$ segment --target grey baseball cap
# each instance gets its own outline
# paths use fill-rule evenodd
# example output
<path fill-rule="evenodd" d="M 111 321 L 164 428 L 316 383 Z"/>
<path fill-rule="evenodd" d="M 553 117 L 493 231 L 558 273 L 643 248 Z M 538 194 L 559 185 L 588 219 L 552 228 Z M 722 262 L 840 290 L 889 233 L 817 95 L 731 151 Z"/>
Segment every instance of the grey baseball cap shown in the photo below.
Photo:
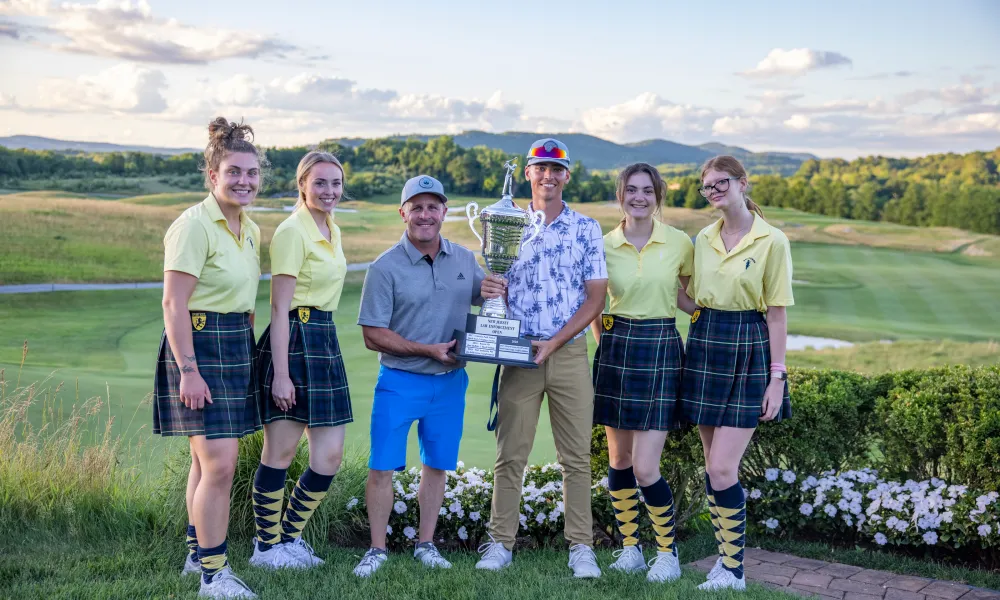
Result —
<path fill-rule="evenodd" d="M 444 190 L 442 183 L 435 178 L 428 175 L 419 175 L 408 180 L 404 185 L 401 195 L 401 206 L 416 195 L 427 193 L 438 196 L 445 204 L 448 200 Z"/>
<path fill-rule="evenodd" d="M 553 163 L 561 165 L 567 169 L 571 168 L 571 163 L 569 157 L 567 145 L 554 138 L 544 138 L 534 142 L 527 154 L 527 166 L 542 163 Z"/>

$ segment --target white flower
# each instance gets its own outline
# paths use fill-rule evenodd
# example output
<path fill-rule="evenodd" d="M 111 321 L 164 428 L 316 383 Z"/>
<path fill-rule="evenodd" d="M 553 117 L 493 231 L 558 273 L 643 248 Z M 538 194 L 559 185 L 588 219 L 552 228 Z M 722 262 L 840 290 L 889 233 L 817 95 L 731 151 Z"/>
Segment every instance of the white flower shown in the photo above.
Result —
<path fill-rule="evenodd" d="M 758 489 L 753 489 L 749 495 L 749 498 L 754 500 L 759 499 L 762 495 L 761 491 Z"/>
<path fill-rule="evenodd" d="M 775 468 L 770 468 L 765 471 L 765 477 L 767 481 L 776 481 L 779 475 L 779 469 Z"/>
<path fill-rule="evenodd" d="M 457 468 L 464 468 L 465 464 L 464 461 L 457 461 Z"/>
<path fill-rule="evenodd" d="M 985 537 L 989 535 L 992 530 L 991 526 L 987 524 L 983 524 L 978 527 L 978 532 L 981 537 Z"/>
<path fill-rule="evenodd" d="M 357 497 L 353 497 L 347 502 L 346 507 L 348 510 L 352 509 L 357 505 L 359 501 Z"/>
<path fill-rule="evenodd" d="M 471 512 L 469 515 L 470 520 L 474 522 L 478 522 L 479 521 L 481 517 L 480 512 L 476 511 L 475 512 Z"/>
<path fill-rule="evenodd" d="M 779 521 L 776 519 L 772 518 L 767 520 L 764 523 L 767 528 L 771 530 L 772 530 L 776 529 L 779 525 Z"/>
<path fill-rule="evenodd" d="M 891 529 L 894 529 L 899 521 L 898 517 L 892 516 L 886 520 L 886 526 Z"/>
<path fill-rule="evenodd" d="M 831 517 L 834 517 L 837 513 L 837 508 L 831 504 L 826 504 L 824 507 L 824 512 Z"/>
<path fill-rule="evenodd" d="M 879 545 L 885 545 L 888 541 L 886 536 L 880 532 L 875 534 L 874 541 Z"/>
<path fill-rule="evenodd" d="M 936 544 L 938 540 L 938 533 L 930 531 L 923 534 L 923 539 L 927 544 L 932 545 Z"/>
<path fill-rule="evenodd" d="M 545 522 L 546 517 L 546 513 L 544 512 L 540 512 L 536 515 L 535 519 L 537 523 L 541 524 Z"/>
<path fill-rule="evenodd" d="M 806 516 L 810 516 L 813 512 L 814 508 L 811 504 L 803 503 L 799 509 L 800 513 Z"/>
<path fill-rule="evenodd" d="M 899 520 L 895 525 L 895 529 L 899 532 L 905 532 L 907 528 L 907 522 L 903 520 Z"/>
<path fill-rule="evenodd" d="M 444 516 L 448 514 L 448 510 L 445 507 L 441 507 L 439 510 L 439 516 Z"/>
<path fill-rule="evenodd" d="M 454 513 L 458 513 L 462 508 L 461 503 L 457 500 L 454 502 L 448 507 L 450 512 Z"/>
<path fill-rule="evenodd" d="M 407 506 L 405 502 L 401 501 L 397 501 L 393 507 L 394 511 L 398 514 L 402 514 L 407 511 Z"/>
<path fill-rule="evenodd" d="M 386 533 L 390 535 L 393 533 L 393 529 L 392 529 L 391 525 L 387 525 L 386 528 Z"/>
<path fill-rule="evenodd" d="M 796 477 L 795 473 L 789 470 L 785 470 L 782 474 L 782 478 L 784 482 L 790 484 L 796 482 Z"/>
<path fill-rule="evenodd" d="M 413 527 L 407 526 L 403 531 L 404 536 L 408 539 L 412 540 L 416 536 L 416 532 Z"/>
<path fill-rule="evenodd" d="M 463 541 L 468 539 L 468 535 L 467 530 L 465 526 L 461 526 L 457 532 L 459 539 L 463 540 Z"/>
<path fill-rule="evenodd" d="M 845 513 L 841 516 L 845 522 L 849 527 L 854 525 L 854 523 L 853 519 L 850 515 Z"/>

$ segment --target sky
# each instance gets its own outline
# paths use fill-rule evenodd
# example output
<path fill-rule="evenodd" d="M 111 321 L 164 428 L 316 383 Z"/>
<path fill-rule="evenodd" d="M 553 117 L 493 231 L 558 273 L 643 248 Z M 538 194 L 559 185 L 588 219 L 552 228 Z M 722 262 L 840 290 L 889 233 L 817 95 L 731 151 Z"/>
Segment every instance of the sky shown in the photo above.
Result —
<path fill-rule="evenodd" d="M 659 138 L 689 144 L 720 142 L 755 150 L 806 151 L 823 157 L 902 156 L 994 149 L 1000 142 L 1000 4 L 993 0 L 838 2 L 631 2 L 485 2 L 424 0 L 417 2 L 114 0 L 96 1 L 0 0 L 0 136 L 23 134 L 74 140 L 196 148 L 207 142 L 207 125 L 216 115 L 251 124 L 264 146 L 312 145 L 326 138 L 451 133 L 467 130 L 587 133 L 621 143 Z"/>

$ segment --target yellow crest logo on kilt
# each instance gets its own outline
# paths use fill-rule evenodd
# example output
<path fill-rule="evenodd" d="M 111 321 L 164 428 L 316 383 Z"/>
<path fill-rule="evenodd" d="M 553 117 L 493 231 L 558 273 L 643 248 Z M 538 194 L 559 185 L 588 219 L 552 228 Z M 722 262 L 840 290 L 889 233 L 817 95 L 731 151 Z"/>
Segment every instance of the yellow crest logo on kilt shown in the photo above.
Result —
<path fill-rule="evenodd" d="M 192 313 L 191 315 L 192 325 L 196 331 L 201 331 L 205 327 L 207 320 L 206 313 Z"/>
<path fill-rule="evenodd" d="M 309 322 L 311 311 L 309 307 L 301 307 L 297 309 L 300 322 L 304 324 Z"/>
<path fill-rule="evenodd" d="M 692 324 L 696 322 L 700 316 L 700 309 L 696 309 L 692 315 L 691 318 L 691 322 Z"/>
<path fill-rule="evenodd" d="M 612 329 L 614 322 L 614 317 L 611 315 L 602 315 L 602 323 L 606 331 L 610 331 Z"/>

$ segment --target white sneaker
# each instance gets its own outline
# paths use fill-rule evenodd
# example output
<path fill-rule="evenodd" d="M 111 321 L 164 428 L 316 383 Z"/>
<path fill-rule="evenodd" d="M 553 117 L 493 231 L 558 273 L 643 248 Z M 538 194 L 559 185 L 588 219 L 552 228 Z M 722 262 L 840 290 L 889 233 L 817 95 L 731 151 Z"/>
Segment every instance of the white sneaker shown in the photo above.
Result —
<path fill-rule="evenodd" d="M 650 569 L 647 575 L 647 580 L 651 582 L 668 582 L 673 581 L 681 577 L 681 570 L 678 556 L 671 552 L 662 552 L 658 551 L 657 556 L 648 563 Z"/>
<path fill-rule="evenodd" d="M 707 573 L 707 579 L 713 579 L 719 576 L 722 572 L 726 570 L 723 564 L 723 559 L 720 555 L 717 559 L 715 564 L 711 570 Z"/>
<path fill-rule="evenodd" d="M 308 568 L 309 565 L 302 560 L 297 553 L 289 548 L 290 544 L 286 543 L 275 544 L 269 549 L 265 551 L 260 549 L 256 537 L 253 543 L 253 554 L 249 561 L 250 565 L 257 567 L 275 570 L 278 569 L 301 569 Z"/>
<path fill-rule="evenodd" d="M 598 578 L 602 575 L 593 549 L 582 544 L 576 544 L 570 548 L 569 566 L 572 570 L 575 578 Z"/>
<path fill-rule="evenodd" d="M 324 560 L 317 556 L 314 549 L 300 537 L 299 537 L 290 542 L 282 545 L 287 553 L 291 554 L 296 557 L 299 561 L 308 567 L 317 567 L 326 564 Z"/>
<path fill-rule="evenodd" d="M 502 543 L 496 542 L 494 538 L 490 535 L 490 542 L 484 543 L 478 548 L 478 552 L 482 555 L 481 559 L 476 564 L 475 568 L 496 571 L 508 566 L 512 563 L 512 551 L 506 549 Z"/>
<path fill-rule="evenodd" d="M 381 567 L 388 557 L 387 551 L 370 548 L 363 557 L 360 562 L 353 571 L 356 576 L 366 578 L 370 576 Z"/>
<path fill-rule="evenodd" d="M 191 554 L 188 553 L 180 576 L 185 577 L 192 574 L 201 574 L 201 567 L 200 562 L 193 558 Z"/>
<path fill-rule="evenodd" d="M 709 591 L 729 589 L 740 591 L 744 591 L 746 588 L 745 578 L 737 578 L 732 572 L 727 569 L 723 569 L 724 571 L 713 579 L 709 579 L 704 583 L 698 586 L 699 590 Z"/>
<path fill-rule="evenodd" d="M 245 598 L 250 599 L 257 598 L 257 595 L 253 593 L 245 583 L 235 576 L 230 568 L 226 567 L 214 575 L 211 582 L 206 584 L 202 577 L 199 597 L 215 598 L 220 599 Z"/>
<path fill-rule="evenodd" d="M 425 567 L 432 568 L 438 568 L 449 569 L 453 565 L 443 557 L 433 543 L 429 543 L 418 545 L 414 552 L 414 558 L 419 560 Z"/>
<path fill-rule="evenodd" d="M 646 570 L 646 562 L 642 553 L 641 546 L 626 546 L 619 550 L 616 550 L 612 555 L 618 559 L 607 568 L 627 573 L 629 573 Z"/>

